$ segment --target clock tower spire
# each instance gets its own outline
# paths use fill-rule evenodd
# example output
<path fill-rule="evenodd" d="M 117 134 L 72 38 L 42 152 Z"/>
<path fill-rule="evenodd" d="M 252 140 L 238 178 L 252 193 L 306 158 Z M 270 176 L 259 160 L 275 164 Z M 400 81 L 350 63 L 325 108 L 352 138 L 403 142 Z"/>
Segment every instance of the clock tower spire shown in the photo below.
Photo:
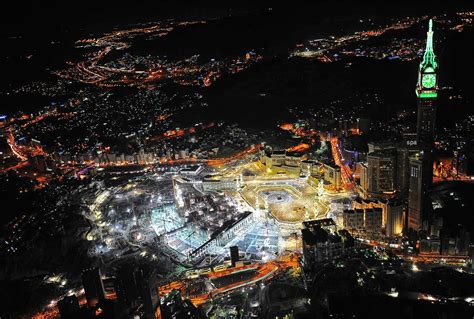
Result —
<path fill-rule="evenodd" d="M 427 34 L 426 48 L 421 62 L 419 66 L 418 79 L 416 87 L 416 92 L 418 99 L 417 133 L 417 142 L 420 149 L 427 153 L 431 153 L 433 147 L 435 130 L 436 108 L 438 85 L 437 75 L 438 65 L 433 47 L 433 22 L 431 18 L 429 21 L 429 28 Z"/>
<path fill-rule="evenodd" d="M 422 63 L 420 65 L 420 69 L 424 69 L 429 66 L 431 66 L 435 69 L 437 68 L 437 64 L 436 59 L 433 48 L 433 21 L 431 18 L 429 21 L 429 29 L 427 33 L 427 37 L 426 46 L 424 54 Z"/>
<path fill-rule="evenodd" d="M 418 82 L 416 89 L 417 96 L 420 98 L 437 98 L 437 73 L 438 65 L 434 51 L 433 46 L 433 21 L 431 18 L 429 21 L 429 28 L 427 34 L 426 47 L 424 53 L 423 58 L 419 66 Z"/>
<path fill-rule="evenodd" d="M 430 204 L 427 193 L 432 184 L 433 172 L 433 156 L 435 129 L 437 96 L 438 92 L 438 81 L 437 77 L 438 65 L 434 51 L 433 44 L 433 22 L 430 18 L 427 35 L 426 46 L 418 72 L 418 79 L 416 87 L 416 93 L 418 102 L 417 119 L 417 145 L 419 153 L 415 158 L 410 159 L 410 179 L 408 204 L 409 228 L 416 230 L 423 228 L 423 222 L 427 220 L 431 211 Z"/>

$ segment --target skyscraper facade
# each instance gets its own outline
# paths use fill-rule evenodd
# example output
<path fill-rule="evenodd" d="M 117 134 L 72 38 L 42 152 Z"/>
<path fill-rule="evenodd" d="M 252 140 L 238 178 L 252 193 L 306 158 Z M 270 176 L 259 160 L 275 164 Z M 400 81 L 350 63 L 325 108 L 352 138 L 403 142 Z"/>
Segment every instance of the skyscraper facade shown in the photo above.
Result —
<path fill-rule="evenodd" d="M 373 152 L 368 154 L 367 158 L 368 174 L 368 189 L 369 193 L 376 194 L 380 194 L 386 192 L 390 192 L 394 191 L 395 183 L 396 157 L 394 151 L 390 150 L 380 151 Z"/>
<path fill-rule="evenodd" d="M 101 300 L 105 299 L 105 292 L 101 276 L 100 268 L 91 268 L 86 270 L 82 274 L 82 280 L 83 284 L 88 306 L 92 308 L 96 306 Z"/>
<path fill-rule="evenodd" d="M 425 173 L 423 169 L 424 162 L 422 152 L 410 157 L 409 167 L 410 171 L 409 185 L 408 204 L 408 227 L 413 230 L 418 230 L 422 228 L 423 218 L 423 212 L 425 207 L 426 199 L 426 185 L 422 182 L 426 179 L 424 175 Z"/>
<path fill-rule="evenodd" d="M 427 33 L 427 41 L 423 59 L 419 66 L 418 79 L 416 89 L 418 100 L 417 131 L 417 142 L 420 149 L 425 153 L 431 153 L 432 151 L 434 141 L 436 114 L 436 108 L 438 85 L 438 80 L 437 75 L 438 65 L 433 47 L 433 21 L 429 20 L 429 29 Z"/>
<path fill-rule="evenodd" d="M 417 146 L 420 153 L 414 156 L 410 159 L 409 202 L 409 229 L 418 230 L 422 228 L 423 222 L 428 217 L 429 203 L 427 192 L 432 183 L 433 169 L 433 153 L 436 117 L 436 110 L 438 87 L 438 79 L 437 77 L 438 65 L 433 47 L 433 22 L 430 18 L 425 51 L 419 67 L 418 78 L 416 89 L 418 101 L 417 126 Z"/>
<path fill-rule="evenodd" d="M 393 236 L 400 235 L 403 230 L 403 206 L 401 202 L 395 200 L 388 202 L 387 207 L 387 211 L 386 215 L 387 215 L 385 228 L 387 236 Z"/>
<path fill-rule="evenodd" d="M 115 288 L 120 307 L 123 313 L 132 314 L 136 309 L 140 309 L 142 313 L 141 318 L 156 318 L 156 314 L 159 303 L 159 297 L 156 280 L 157 279 L 155 270 L 145 265 L 140 265 L 133 263 L 124 263 L 117 269 L 115 283 Z"/>

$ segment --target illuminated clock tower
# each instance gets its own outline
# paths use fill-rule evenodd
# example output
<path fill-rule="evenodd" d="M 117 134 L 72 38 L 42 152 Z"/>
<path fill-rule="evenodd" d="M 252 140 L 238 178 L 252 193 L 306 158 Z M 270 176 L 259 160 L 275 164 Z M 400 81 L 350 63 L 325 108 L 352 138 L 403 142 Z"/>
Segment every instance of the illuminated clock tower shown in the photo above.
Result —
<path fill-rule="evenodd" d="M 436 110 L 436 106 L 438 86 L 437 72 L 438 66 L 433 48 L 433 22 L 430 18 L 429 25 L 429 29 L 427 33 L 427 38 L 426 47 L 422 61 L 419 66 L 418 80 L 416 88 L 416 92 L 418 99 L 417 132 L 417 143 L 419 148 L 425 153 L 432 153 L 435 132 Z"/>
<path fill-rule="evenodd" d="M 417 230 L 423 229 L 427 230 L 428 226 L 425 222 L 429 219 L 430 205 L 430 201 L 427 192 L 432 183 L 433 173 L 433 154 L 436 116 L 436 108 L 438 85 L 438 80 L 437 75 L 438 65 L 433 48 L 433 22 L 430 18 L 425 52 L 422 60 L 419 66 L 418 79 L 416 87 L 416 91 L 418 102 L 417 125 L 417 144 L 419 153 L 411 157 L 409 167 L 410 171 L 408 205 L 408 225 L 410 229 Z"/>

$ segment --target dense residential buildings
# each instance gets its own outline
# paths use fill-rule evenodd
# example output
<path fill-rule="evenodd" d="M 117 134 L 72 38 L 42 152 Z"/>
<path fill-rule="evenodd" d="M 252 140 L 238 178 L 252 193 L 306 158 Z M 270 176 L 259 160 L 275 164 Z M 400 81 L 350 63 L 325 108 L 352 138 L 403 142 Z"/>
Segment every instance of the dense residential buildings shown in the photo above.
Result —
<path fill-rule="evenodd" d="M 337 227 L 332 219 L 325 219 L 321 220 L 304 221 L 303 228 L 301 231 L 303 244 L 303 262 L 304 268 L 311 268 L 318 264 L 329 262 L 342 256 L 350 249 L 350 242 L 337 231 Z"/>
<path fill-rule="evenodd" d="M 352 231 L 359 234 L 367 234 L 361 236 L 364 237 L 368 236 L 374 238 L 381 235 L 383 230 L 383 225 L 382 220 L 383 216 L 383 212 L 382 208 L 377 208 L 373 208 L 361 209 L 355 209 L 345 210 L 343 213 L 343 224 L 345 229 Z"/>

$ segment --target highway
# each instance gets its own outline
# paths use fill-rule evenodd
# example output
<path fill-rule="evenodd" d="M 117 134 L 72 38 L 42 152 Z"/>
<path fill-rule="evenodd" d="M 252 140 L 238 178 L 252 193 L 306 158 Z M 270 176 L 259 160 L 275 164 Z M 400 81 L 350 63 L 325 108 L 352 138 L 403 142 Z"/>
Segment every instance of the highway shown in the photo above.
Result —
<path fill-rule="evenodd" d="M 160 164 L 165 164 L 174 165 L 192 163 L 203 163 L 207 164 L 211 166 L 221 166 L 228 163 L 242 158 L 253 153 L 257 152 L 262 146 L 261 144 L 257 144 L 242 151 L 232 156 L 220 158 L 208 159 L 187 158 L 174 160 L 169 160 L 161 162 Z"/>
<path fill-rule="evenodd" d="M 223 271 L 211 272 L 201 276 L 210 280 L 228 276 L 247 269 L 256 269 L 255 274 L 250 278 L 221 287 L 215 289 L 209 292 L 206 292 L 199 295 L 190 297 L 191 302 L 196 306 L 200 305 L 217 296 L 243 287 L 257 283 L 257 282 L 271 278 L 279 272 L 289 267 L 298 267 L 297 257 L 293 256 L 279 259 L 278 261 L 272 261 L 264 263 L 258 263 L 236 268 L 230 268 Z M 187 280 L 178 280 L 157 288 L 161 296 L 165 295 L 175 288 L 181 291 L 183 296 L 186 296 L 186 285 L 188 284 Z"/>
<path fill-rule="evenodd" d="M 344 186 L 344 188 L 348 189 L 352 189 L 355 186 L 354 183 L 351 169 L 346 165 L 343 163 L 341 154 L 338 143 L 338 137 L 334 137 L 330 139 L 331 148 L 333 157 L 335 164 L 341 168 L 341 175 Z"/>

